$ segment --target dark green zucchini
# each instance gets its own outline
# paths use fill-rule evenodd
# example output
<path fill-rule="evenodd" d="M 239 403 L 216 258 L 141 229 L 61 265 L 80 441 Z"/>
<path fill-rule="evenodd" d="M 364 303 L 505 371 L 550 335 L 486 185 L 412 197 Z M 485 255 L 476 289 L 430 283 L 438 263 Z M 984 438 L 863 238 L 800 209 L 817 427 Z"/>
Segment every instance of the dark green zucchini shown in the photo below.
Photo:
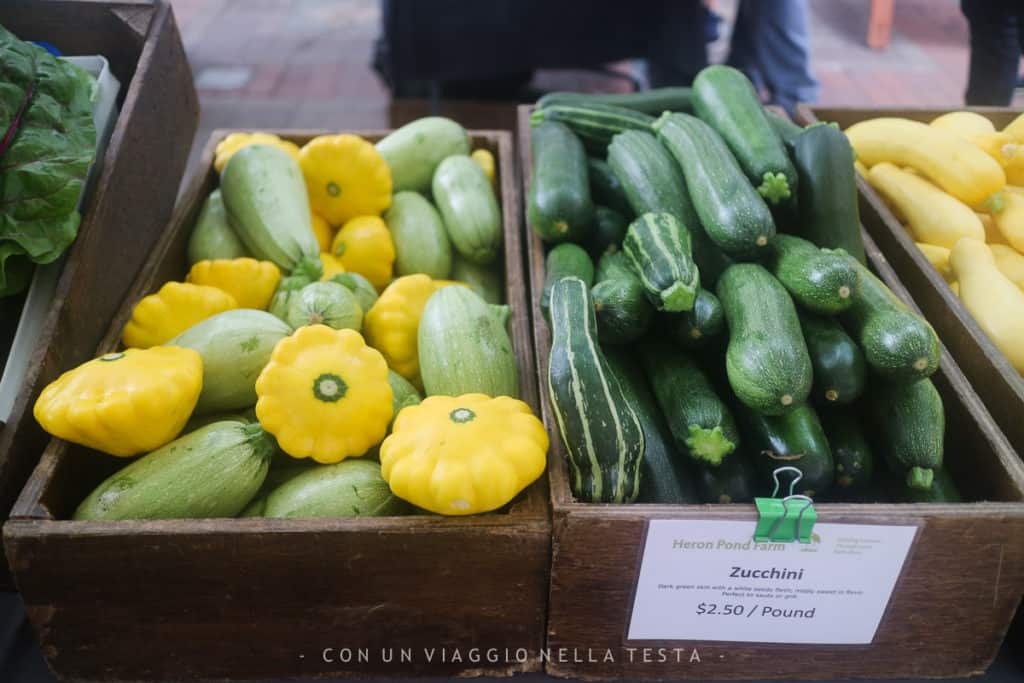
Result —
<path fill-rule="evenodd" d="M 871 482 L 874 471 L 873 453 L 864 432 L 856 411 L 845 409 L 821 410 L 820 416 L 823 427 L 830 446 L 835 467 L 835 484 L 838 488 L 846 490 L 864 488 Z"/>
<path fill-rule="evenodd" d="M 770 109 L 765 109 L 765 113 L 768 120 L 785 145 L 787 151 L 792 152 L 796 139 L 804 129 L 789 119 L 789 117 L 778 113 Z M 798 175 L 798 184 L 799 182 L 799 173 Z"/>
<path fill-rule="evenodd" d="M 869 367 L 881 376 L 890 380 L 907 382 L 927 377 L 937 370 L 940 358 L 940 346 L 938 338 L 929 323 L 912 311 L 882 282 L 865 267 L 851 257 L 846 257 L 859 268 L 860 292 L 851 305 L 840 317 L 842 323 L 864 351 L 866 361 Z"/>
<path fill-rule="evenodd" d="M 531 126 L 538 126 L 544 123 L 553 121 L 565 124 L 589 147 L 599 149 L 608 145 L 615 134 L 628 130 L 649 130 L 654 118 L 648 114 L 616 106 L 600 104 L 551 104 L 534 110 L 530 116 Z"/>
<path fill-rule="evenodd" d="M 554 246 L 548 253 L 545 262 L 545 281 L 540 302 L 541 311 L 546 319 L 550 319 L 549 310 L 551 290 L 555 283 L 563 277 L 572 276 L 580 278 L 588 287 L 594 282 L 594 266 L 589 256 L 580 246 L 569 243 Z"/>
<path fill-rule="evenodd" d="M 592 287 L 591 292 L 595 313 L 600 344 L 626 344 L 640 338 L 650 326 L 654 311 L 638 278 L 632 277 L 618 277 L 600 281 Z"/>
<path fill-rule="evenodd" d="M 813 372 L 812 397 L 815 401 L 823 404 L 848 405 L 861 396 L 866 385 L 866 365 L 862 351 L 836 320 L 803 313 L 799 315 L 803 334 L 811 360 Z"/>
<path fill-rule="evenodd" d="M 799 216 L 799 234 L 818 246 L 833 249 L 843 249 L 863 264 L 867 264 L 861 231 L 853 151 L 845 135 L 834 126 L 822 125 L 805 128 L 794 141 L 793 158 L 799 179 L 798 202 Z"/>
<path fill-rule="evenodd" d="M 691 89 L 687 87 L 664 87 L 630 93 L 584 93 L 559 91 L 548 93 L 537 100 L 537 107 L 545 107 L 558 104 L 587 105 L 596 104 L 617 106 L 653 115 L 659 115 L 666 110 L 688 112 L 692 110 L 691 97 Z"/>
<path fill-rule="evenodd" d="M 926 490 L 906 487 L 903 481 L 890 482 L 894 485 L 896 498 L 902 502 L 915 503 L 957 503 L 962 502 L 963 498 L 947 469 L 941 467 L 934 470 L 934 475 L 931 487 Z"/>
<path fill-rule="evenodd" d="M 588 170 L 592 199 L 595 203 L 595 211 L 598 205 L 604 205 L 616 211 L 628 220 L 634 215 L 621 183 L 606 161 L 598 158 L 590 157 L 588 161 Z"/>
<path fill-rule="evenodd" d="M 712 65 L 702 70 L 694 80 L 692 97 L 695 113 L 720 134 L 757 192 L 774 206 L 796 194 L 798 183 L 797 175 L 781 138 L 768 119 L 751 82 L 741 71 L 726 65 Z"/>
<path fill-rule="evenodd" d="M 698 267 L 705 286 L 712 287 L 731 260 L 708 237 L 695 210 L 678 164 L 652 134 L 639 131 L 628 131 L 615 136 L 608 150 L 608 164 L 622 185 L 634 215 L 639 216 L 649 212 L 671 214 L 690 232 L 693 258 Z"/>
<path fill-rule="evenodd" d="M 612 373 L 598 345 L 596 323 L 587 285 L 580 278 L 566 277 L 554 284 L 551 296 L 552 343 L 548 365 L 548 390 L 559 430 L 568 454 L 571 488 L 576 499 L 587 502 L 625 503 L 635 500 L 639 492 L 639 467 L 645 448 L 644 432 L 634 409 L 625 399 L 620 383 Z"/>
<path fill-rule="evenodd" d="M 751 503 L 757 494 L 758 486 L 757 469 L 744 448 L 740 448 L 718 467 L 698 466 L 696 471 L 698 494 L 702 503 Z"/>
<path fill-rule="evenodd" d="M 717 466 L 739 445 L 740 435 L 731 411 L 718 395 L 698 363 L 688 355 L 663 341 L 650 339 L 641 344 L 641 357 L 646 374 L 678 447 L 695 462 Z"/>
<path fill-rule="evenodd" d="M 723 307 L 730 334 L 726 357 L 726 366 L 730 385 L 738 398 L 753 409 L 769 415 L 778 415 L 793 409 L 807 399 L 812 385 L 812 367 L 794 304 L 783 286 L 764 267 L 754 264 L 738 264 L 729 268 L 720 279 L 717 293 Z"/>
<path fill-rule="evenodd" d="M 904 475 L 907 488 L 926 490 L 931 487 L 935 469 L 942 466 L 944 451 L 945 415 L 942 398 L 929 378 L 911 382 L 876 382 L 871 385 L 870 406 L 877 439 L 876 447 L 884 456 L 890 470 L 897 475 Z"/>
<path fill-rule="evenodd" d="M 762 415 L 741 404 L 737 404 L 737 414 L 744 429 L 743 435 L 756 461 L 762 482 L 766 485 L 772 482 L 772 474 L 778 467 L 789 466 L 797 467 L 803 475 L 793 492 L 815 497 L 827 491 L 834 481 L 834 463 L 828 440 L 816 413 L 810 404 L 804 404 L 784 415 L 775 417 Z M 790 479 L 781 477 L 787 488 Z"/>
<path fill-rule="evenodd" d="M 625 254 L 621 251 L 610 251 L 604 253 L 599 259 L 596 267 L 594 281 L 601 282 L 609 279 L 626 278 L 638 279 L 626 261 Z"/>
<path fill-rule="evenodd" d="M 528 199 L 528 217 L 534 229 L 543 240 L 550 242 L 582 242 L 588 235 L 593 218 L 593 208 L 587 172 L 587 157 L 582 144 L 569 128 L 558 122 L 548 122 L 532 129 L 531 136 L 533 167 Z"/>
<path fill-rule="evenodd" d="M 684 114 L 665 114 L 652 125 L 658 137 L 675 158 L 682 170 L 686 186 L 700 222 L 710 239 L 728 255 L 737 258 L 755 258 L 764 253 L 776 230 L 771 213 L 761 196 L 754 190 L 721 137 L 709 126 L 698 118 Z"/>
<path fill-rule="evenodd" d="M 725 328 L 724 313 L 719 299 L 709 291 L 700 288 L 691 310 L 673 314 L 663 313 L 661 317 L 663 327 L 674 342 L 686 349 L 696 349 L 722 334 Z"/>
<path fill-rule="evenodd" d="M 818 247 L 808 241 L 796 236 L 779 234 L 774 238 L 768 263 L 769 269 L 786 288 L 796 302 L 809 311 L 825 315 L 834 315 L 850 307 L 859 290 L 859 277 L 857 269 L 852 265 L 844 252 L 836 252 Z"/>
<path fill-rule="evenodd" d="M 692 259 L 692 249 L 689 231 L 670 213 L 644 213 L 630 224 L 623 245 L 627 263 L 643 284 L 650 300 L 658 310 L 677 312 L 691 310 L 700 284 L 698 268 Z"/>
<path fill-rule="evenodd" d="M 599 259 L 603 253 L 620 249 L 628 228 L 628 222 L 622 214 L 610 208 L 595 204 L 594 211 L 594 219 L 589 238 L 584 245 L 590 255 L 595 259 Z"/>
<path fill-rule="evenodd" d="M 675 449 L 670 433 L 639 365 L 627 351 L 606 348 L 605 355 L 612 372 L 619 381 L 625 400 L 634 408 L 644 432 L 644 452 L 640 467 L 640 492 L 637 503 L 690 504 L 699 502 L 694 486 L 693 477 L 688 468 L 686 458 Z"/>

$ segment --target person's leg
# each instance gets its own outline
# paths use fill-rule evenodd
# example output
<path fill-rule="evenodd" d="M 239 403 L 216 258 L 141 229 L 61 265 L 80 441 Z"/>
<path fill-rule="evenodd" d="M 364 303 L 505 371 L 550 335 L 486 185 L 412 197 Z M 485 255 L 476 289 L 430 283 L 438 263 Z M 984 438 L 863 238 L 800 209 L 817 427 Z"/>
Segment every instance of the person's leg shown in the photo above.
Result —
<path fill-rule="evenodd" d="M 651 38 L 647 56 L 650 87 L 689 85 L 698 72 L 708 64 L 706 45 L 706 10 L 700 0 L 666 0 L 663 7 L 663 15 L 660 28 Z"/>
<path fill-rule="evenodd" d="M 967 105 L 1009 106 L 1015 89 L 1021 54 L 1021 13 L 1014 0 L 961 0 L 961 11 L 968 20 L 970 36 L 970 54 L 968 84 L 965 96 Z"/>
<path fill-rule="evenodd" d="M 764 83 L 756 57 L 755 42 L 757 27 L 756 22 L 756 10 L 752 13 L 749 8 L 752 3 L 748 0 L 740 0 L 730 37 L 729 52 L 725 63 L 744 72 L 753 83 L 756 90 L 761 91 L 764 87 Z"/>
<path fill-rule="evenodd" d="M 809 10 L 807 0 L 759 0 L 749 6 L 753 32 L 754 57 L 771 95 L 771 103 L 779 105 L 792 112 L 797 102 L 815 102 L 818 95 L 819 85 L 810 69 Z"/>

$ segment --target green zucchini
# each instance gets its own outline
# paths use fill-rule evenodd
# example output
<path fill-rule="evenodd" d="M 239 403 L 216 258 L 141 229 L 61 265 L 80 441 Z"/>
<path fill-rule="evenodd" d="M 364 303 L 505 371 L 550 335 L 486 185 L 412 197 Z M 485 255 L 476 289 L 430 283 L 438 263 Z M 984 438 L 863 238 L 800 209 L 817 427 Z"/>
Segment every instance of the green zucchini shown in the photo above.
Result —
<path fill-rule="evenodd" d="M 648 114 L 610 105 L 598 104 L 552 104 L 534 110 L 530 116 L 531 126 L 538 126 L 545 122 L 552 121 L 565 124 L 588 146 L 597 149 L 607 146 L 615 134 L 628 130 L 649 130 L 654 118 Z"/>
<path fill-rule="evenodd" d="M 770 124 L 783 142 L 787 150 L 792 152 L 797 137 L 803 132 L 804 128 L 798 125 L 791 120 L 789 118 L 770 109 L 765 109 L 765 114 Z M 798 185 L 799 187 L 800 177 L 798 172 Z"/>
<path fill-rule="evenodd" d="M 719 467 L 699 466 L 696 471 L 698 492 L 701 502 L 725 504 L 736 503 L 752 503 L 757 493 L 758 485 L 756 469 L 745 449 L 741 448 L 723 462 Z"/>
<path fill-rule="evenodd" d="M 503 269 L 495 265 L 483 266 L 467 260 L 457 253 L 453 255 L 451 274 L 451 280 L 467 283 L 473 291 L 490 304 L 501 304 L 504 300 Z"/>
<path fill-rule="evenodd" d="M 963 498 L 957 486 L 946 468 L 940 467 L 935 469 L 931 488 L 924 490 L 902 486 L 903 482 L 898 482 L 899 486 L 896 487 L 896 497 L 903 502 L 916 503 L 957 503 L 962 502 Z"/>
<path fill-rule="evenodd" d="M 270 460 L 275 448 L 272 438 L 257 424 L 246 424 L 236 421 L 225 421 L 211 424 L 175 440 L 121 468 L 92 491 L 74 512 L 73 520 L 167 519 L 234 517 L 255 497 L 267 475 Z"/>
<path fill-rule="evenodd" d="M 444 159 L 453 155 L 468 155 L 470 151 L 470 141 L 466 130 L 455 121 L 442 117 L 424 117 L 402 126 L 379 141 L 375 145 L 390 169 L 394 193 L 408 190 L 424 192 L 430 189 L 432 179 L 437 168 Z"/>
<path fill-rule="evenodd" d="M 294 329 L 304 326 L 322 324 L 335 329 L 349 329 L 361 331 L 363 312 L 357 298 L 349 289 L 335 282 L 326 282 L 315 282 L 305 286 L 296 294 L 290 298 L 285 320 Z"/>
<path fill-rule="evenodd" d="M 427 395 L 458 396 L 469 393 L 480 393 L 492 396 L 519 396 L 517 360 L 507 331 L 490 306 L 467 287 L 449 286 L 440 289 L 430 296 L 421 315 L 418 331 L 418 350 L 422 382 Z"/>
<path fill-rule="evenodd" d="M 704 229 L 688 193 L 687 186 L 678 164 L 652 134 L 640 131 L 627 131 L 614 137 L 608 149 L 608 165 L 621 183 L 634 215 L 639 216 L 649 212 L 671 214 L 690 232 L 693 256 L 706 286 L 712 286 L 731 261 L 709 238 Z"/>
<path fill-rule="evenodd" d="M 702 70 L 695 79 L 693 86 L 693 102 L 695 113 L 720 134 L 754 187 L 770 204 L 777 205 L 797 194 L 798 178 L 782 140 L 768 119 L 751 82 L 741 71 L 726 65 L 712 65 Z"/>
<path fill-rule="evenodd" d="M 632 216 L 633 212 L 628 200 L 621 182 L 611 169 L 606 160 L 590 157 L 587 162 L 589 183 L 593 201 L 597 204 L 604 205 L 622 214 L 624 218 Z"/>
<path fill-rule="evenodd" d="M 404 191 L 394 194 L 391 205 L 383 216 L 391 235 L 395 251 L 394 267 L 396 276 L 424 273 L 434 279 L 449 279 L 452 267 L 452 250 L 442 217 L 431 203 L 417 192 Z"/>
<path fill-rule="evenodd" d="M 945 414 L 942 398 L 929 378 L 911 382 L 877 382 L 872 385 L 870 406 L 877 437 L 877 449 L 882 452 L 891 471 L 904 475 L 907 488 L 927 490 L 931 487 L 935 469 L 941 467 L 943 461 L 945 433 Z"/>
<path fill-rule="evenodd" d="M 701 288 L 697 294 L 693 308 L 689 311 L 672 314 L 662 314 L 661 319 L 664 327 L 673 341 L 685 349 L 697 349 L 723 332 L 725 328 L 724 312 L 720 301 L 715 295 Z"/>
<path fill-rule="evenodd" d="M 591 104 L 612 105 L 659 116 L 665 110 L 690 112 L 692 108 L 691 99 L 691 89 L 687 87 L 664 87 L 630 93 L 585 93 L 556 91 L 546 94 L 537 100 L 537 107 L 546 107 L 558 104 L 586 105 Z"/>
<path fill-rule="evenodd" d="M 743 434 L 754 456 L 760 475 L 760 479 L 766 486 L 772 482 L 772 474 L 778 467 L 791 466 L 800 469 L 802 476 L 793 493 L 802 493 L 813 498 L 827 491 L 833 483 L 835 467 L 829 443 L 815 410 L 808 404 L 803 404 L 782 416 L 769 416 L 763 415 L 743 405 L 736 406 L 740 421 L 744 428 Z M 779 476 L 787 492 L 790 479 Z"/>
<path fill-rule="evenodd" d="M 775 237 L 767 263 L 770 271 L 784 286 L 796 302 L 809 311 L 825 315 L 834 315 L 850 307 L 859 290 L 859 275 L 857 269 L 852 265 L 844 252 L 820 248 L 808 241 L 796 236 L 779 234 Z"/>
<path fill-rule="evenodd" d="M 466 259 L 482 265 L 493 264 L 501 250 L 504 238 L 501 213 L 491 183 L 480 166 L 468 156 L 455 155 L 446 158 L 438 166 L 432 180 L 432 194 L 452 244 L 457 252 Z"/>
<path fill-rule="evenodd" d="M 619 382 L 625 399 L 634 409 L 640 421 L 644 435 L 644 451 L 640 469 L 641 488 L 637 503 L 690 504 L 698 502 L 692 475 L 687 467 L 686 458 L 676 451 L 669 430 L 653 396 L 639 364 L 624 350 L 606 349 L 605 353 L 610 369 Z"/>
<path fill-rule="evenodd" d="M 862 351 L 836 320 L 807 314 L 799 314 L 801 327 L 811 360 L 813 372 L 812 395 L 815 401 L 826 404 L 847 405 L 859 398 L 864 391 L 866 380 L 866 365 Z"/>
<path fill-rule="evenodd" d="M 691 310 L 700 284 L 698 269 L 692 258 L 692 250 L 689 231 L 679 223 L 673 215 L 668 213 L 645 213 L 630 224 L 623 246 L 627 264 L 639 278 L 656 309 L 672 312 Z"/>
<path fill-rule="evenodd" d="M 549 395 L 560 433 L 568 454 L 571 488 L 576 499 L 587 502 L 626 503 L 636 500 L 640 486 L 639 468 L 645 448 L 644 432 L 634 408 L 625 399 L 621 385 L 612 372 L 597 342 L 596 323 L 587 285 L 580 278 L 568 277 L 560 279 L 553 287 L 551 297 L 552 342 L 547 373 Z"/>
<path fill-rule="evenodd" d="M 609 344 L 625 344 L 636 340 L 645 334 L 651 323 L 654 313 L 653 307 L 647 299 L 645 290 L 637 277 L 619 277 L 604 280 L 594 285 L 591 290 L 598 332 L 598 338 L 602 345 Z"/>
<path fill-rule="evenodd" d="M 731 411 L 721 399 L 697 362 L 687 354 L 662 341 L 649 340 L 641 345 L 641 358 L 648 379 L 679 449 L 696 462 L 717 466 L 739 445 L 740 435 Z"/>
<path fill-rule="evenodd" d="M 376 288 L 363 276 L 357 273 L 351 272 L 345 272 L 334 276 L 329 280 L 345 287 L 354 294 L 361 310 L 365 313 L 369 311 L 378 298 Z"/>
<path fill-rule="evenodd" d="M 582 143 L 566 125 L 556 122 L 548 122 L 531 129 L 531 142 L 533 161 L 532 177 L 528 193 L 528 218 L 536 233 L 546 242 L 582 242 L 588 237 L 594 211 L 587 172 L 587 158 Z"/>
<path fill-rule="evenodd" d="M 422 397 L 414 385 L 393 370 L 388 369 L 388 381 L 392 389 L 393 413 L 392 421 L 396 418 L 401 410 L 408 406 L 417 405 L 422 401 Z"/>
<path fill-rule="evenodd" d="M 618 250 L 621 246 L 626 235 L 629 223 L 623 215 L 616 211 L 607 207 L 595 205 L 594 210 L 594 219 L 590 234 L 585 244 L 588 253 L 595 259 L 599 259 L 604 252 Z"/>
<path fill-rule="evenodd" d="M 872 480 L 874 469 L 873 453 L 856 412 L 843 409 L 823 410 L 820 416 L 832 453 L 835 467 L 835 483 L 838 488 L 847 490 L 865 488 Z"/>
<path fill-rule="evenodd" d="M 545 281 L 540 301 L 540 308 L 545 318 L 549 320 L 549 311 L 551 291 L 554 285 L 563 277 L 572 276 L 580 278 L 589 287 L 594 283 L 594 266 L 588 254 L 580 246 L 570 243 L 555 245 L 547 254 L 545 264 Z"/>
<path fill-rule="evenodd" d="M 286 319 L 291 301 L 305 286 L 319 281 L 323 274 L 322 262 L 318 258 L 314 260 L 302 260 L 288 276 L 282 277 L 275 291 L 268 308 L 269 312 L 282 320 Z"/>
<path fill-rule="evenodd" d="M 719 281 L 718 292 L 730 333 L 726 361 L 729 382 L 738 398 L 753 409 L 769 415 L 780 415 L 803 403 L 809 395 L 812 383 L 812 367 L 794 304 L 783 286 L 764 267 L 754 264 L 738 264 L 729 268 Z"/>
<path fill-rule="evenodd" d="M 594 274 L 594 282 L 600 282 L 611 279 L 624 278 L 638 279 L 629 266 L 626 260 L 625 254 L 621 251 L 607 252 L 601 256 L 597 264 Z"/>
<path fill-rule="evenodd" d="M 794 140 L 793 159 L 799 178 L 798 205 L 800 219 L 797 224 L 801 235 L 820 247 L 844 250 L 863 264 L 867 264 L 861 231 L 858 208 L 858 196 L 853 151 L 845 134 L 832 125 L 817 125 L 803 130 Z"/>
<path fill-rule="evenodd" d="M 858 267 L 860 278 L 860 292 L 848 310 L 841 315 L 842 323 L 864 351 L 866 361 L 869 367 L 883 377 L 893 381 L 912 381 L 930 376 L 937 370 L 940 358 L 940 342 L 930 324 L 911 310 L 893 294 L 890 289 L 865 267 L 851 257 L 846 257 Z"/>
<path fill-rule="evenodd" d="M 313 232 L 308 198 L 303 174 L 295 160 L 283 151 L 271 146 L 256 144 L 242 148 L 231 157 L 220 175 L 220 187 L 224 205 L 231 225 L 246 248 L 256 259 L 272 261 L 285 272 L 291 272 L 303 261 L 319 261 L 319 244 Z"/>
<path fill-rule="evenodd" d="M 200 415 L 242 409 L 256 404 L 255 381 L 270 359 L 271 353 L 278 342 L 291 334 L 292 328 L 275 316 L 263 311 L 247 309 L 234 309 L 215 315 L 197 324 L 170 340 L 167 344 L 197 350 L 202 358 L 203 374 L 202 389 L 193 414 Z"/>
<path fill-rule="evenodd" d="M 666 114 L 652 124 L 659 138 L 679 164 L 700 223 L 710 237 L 727 255 L 738 258 L 752 258 L 763 254 L 775 233 L 775 227 L 771 213 L 761 196 L 752 187 L 726 145 L 717 132 L 698 118 L 684 114 Z"/>
<path fill-rule="evenodd" d="M 204 203 L 190 237 L 187 249 L 188 263 L 192 265 L 201 260 L 230 259 L 250 256 L 248 251 L 229 223 L 221 192 L 218 188 L 211 192 Z"/>
<path fill-rule="evenodd" d="M 402 515 L 409 511 L 409 505 L 393 494 L 381 475 L 379 462 L 363 459 L 348 459 L 336 464 L 313 467 L 290 478 L 268 494 L 262 516 L 270 518 L 304 518 Z"/>

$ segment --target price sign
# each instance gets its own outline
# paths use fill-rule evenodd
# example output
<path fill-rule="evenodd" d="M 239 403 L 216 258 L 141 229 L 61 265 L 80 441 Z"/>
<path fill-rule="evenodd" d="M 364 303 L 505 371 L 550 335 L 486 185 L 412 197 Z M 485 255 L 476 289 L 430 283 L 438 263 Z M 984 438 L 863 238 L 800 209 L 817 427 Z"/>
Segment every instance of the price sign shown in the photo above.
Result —
<path fill-rule="evenodd" d="M 776 643 L 870 644 L 915 536 L 917 526 L 816 524 L 811 544 L 787 543 L 759 543 L 753 540 L 753 522 L 681 520 L 651 520 L 635 595 L 628 636 L 629 640 L 695 640 Z"/>

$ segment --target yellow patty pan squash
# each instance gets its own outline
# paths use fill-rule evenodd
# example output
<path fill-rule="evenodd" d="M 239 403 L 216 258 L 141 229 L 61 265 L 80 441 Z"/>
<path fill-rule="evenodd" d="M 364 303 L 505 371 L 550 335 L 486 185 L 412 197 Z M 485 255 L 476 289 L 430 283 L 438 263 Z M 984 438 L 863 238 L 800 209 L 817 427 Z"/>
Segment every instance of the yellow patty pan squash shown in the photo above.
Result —
<path fill-rule="evenodd" d="M 145 297 L 134 307 L 131 318 L 123 330 L 122 341 L 126 347 L 147 348 L 163 344 L 194 325 L 216 314 L 239 307 L 234 297 L 226 291 L 212 286 L 189 283 L 166 282 L 157 293 Z"/>
<path fill-rule="evenodd" d="M 275 147 L 285 152 L 297 162 L 299 161 L 300 148 L 296 144 L 282 139 L 276 135 L 262 132 L 255 132 L 251 133 L 232 133 L 219 142 L 215 150 L 214 168 L 220 173 L 234 153 L 247 146 L 255 144 L 261 144 Z"/>
<path fill-rule="evenodd" d="M 203 367 L 200 354 L 192 349 L 170 346 L 157 346 L 150 349 L 132 349 L 108 354 L 87 362 L 63 374 L 43 390 L 34 407 L 35 418 L 45 431 L 57 437 L 113 455 L 125 457 L 151 451 L 173 440 L 183 428 L 197 402 L 202 386 Z"/>
<path fill-rule="evenodd" d="M 334 231 L 330 224 L 322 217 L 315 213 L 311 207 L 310 209 L 313 232 L 317 239 L 321 252 L 327 252 L 331 250 L 334 236 Z"/>
<path fill-rule="evenodd" d="M 310 458 L 324 464 L 336 463 L 348 457 L 363 455 L 383 440 L 393 414 L 392 395 L 386 362 L 379 352 L 367 346 L 359 333 L 349 329 L 335 330 L 323 324 L 300 327 L 295 333 L 278 343 L 255 385 L 258 400 L 255 409 L 257 418 L 264 429 L 275 436 L 281 449 L 294 458 Z"/>
<path fill-rule="evenodd" d="M 259 261 L 252 258 L 244 258 L 207 260 L 200 261 L 193 265 L 186 277 L 186 282 L 219 288 L 234 297 L 238 307 L 262 310 L 267 308 L 281 278 L 281 270 L 271 261 Z"/>
<path fill-rule="evenodd" d="M 375 216 L 358 216 L 345 223 L 334 238 L 331 251 L 341 262 L 347 271 L 354 272 L 364 276 L 380 291 L 391 281 L 396 253 L 391 234 L 382 218 Z"/>
<path fill-rule="evenodd" d="M 399 277 L 387 287 L 365 315 L 363 322 L 363 331 L 369 344 L 382 353 L 390 368 L 418 387 L 422 388 L 419 372 L 418 339 L 419 320 L 428 299 L 438 288 L 437 282 L 422 273 Z"/>
<path fill-rule="evenodd" d="M 459 397 L 431 396 L 418 405 L 403 408 L 394 422 L 393 431 L 380 448 L 382 475 L 395 495 L 424 509 L 444 515 L 463 515 L 491 511 L 505 505 L 543 473 L 549 444 L 548 436 L 541 422 L 524 402 L 507 396 L 492 398 L 483 394 L 467 394 Z"/>
<path fill-rule="evenodd" d="M 336 275 L 346 272 L 346 270 L 340 259 L 329 253 L 321 253 L 321 261 L 323 269 L 323 273 L 319 280 L 324 281 L 329 280 Z"/>
<path fill-rule="evenodd" d="M 389 167 L 373 144 L 353 134 L 319 135 L 302 147 L 298 161 L 305 178 L 312 208 L 331 224 L 340 225 L 356 216 L 381 213 L 391 205 L 392 181 Z"/>

